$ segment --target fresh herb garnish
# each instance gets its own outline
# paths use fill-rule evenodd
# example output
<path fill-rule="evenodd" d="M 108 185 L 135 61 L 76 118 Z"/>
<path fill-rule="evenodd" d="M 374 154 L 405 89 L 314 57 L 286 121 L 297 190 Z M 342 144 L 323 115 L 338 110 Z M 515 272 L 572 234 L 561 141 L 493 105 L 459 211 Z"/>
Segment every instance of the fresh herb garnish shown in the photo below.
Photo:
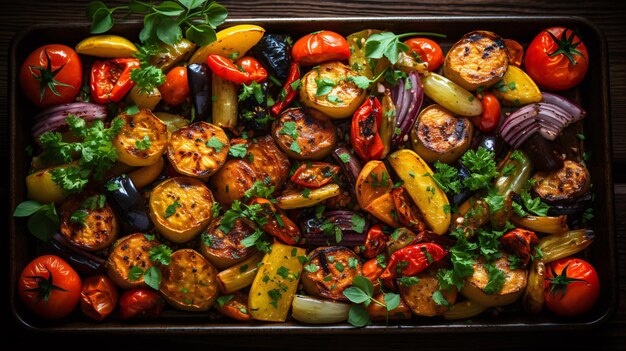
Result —
<path fill-rule="evenodd" d="M 417 32 L 405 33 L 397 35 L 392 32 L 382 32 L 384 33 L 373 34 L 366 40 L 365 47 L 365 58 L 379 59 L 384 56 L 389 60 L 391 64 L 397 64 L 398 52 L 407 52 L 410 48 L 405 44 L 398 39 L 411 36 L 433 36 L 443 38 L 447 37 L 441 34 L 428 32 Z"/>
<path fill-rule="evenodd" d="M 150 137 L 146 135 L 143 139 L 135 141 L 135 145 L 136 149 L 141 151 L 149 149 L 152 143 Z"/>

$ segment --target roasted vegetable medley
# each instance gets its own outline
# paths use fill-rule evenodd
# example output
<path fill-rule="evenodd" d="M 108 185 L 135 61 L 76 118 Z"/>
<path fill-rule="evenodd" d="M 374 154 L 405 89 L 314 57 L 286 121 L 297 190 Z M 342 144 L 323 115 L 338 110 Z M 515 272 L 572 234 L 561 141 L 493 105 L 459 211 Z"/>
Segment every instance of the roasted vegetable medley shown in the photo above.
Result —
<path fill-rule="evenodd" d="M 578 254 L 593 242 L 592 179 L 586 167 L 582 121 L 587 113 L 571 100 L 589 65 L 584 42 L 572 28 L 548 27 L 529 46 L 480 28 L 441 46 L 447 33 L 394 33 L 378 27 L 351 33 L 338 33 L 324 29 L 304 35 L 271 32 L 252 23 L 222 27 L 227 11 L 216 2 L 182 1 L 154 5 L 131 1 L 132 6 L 110 9 L 98 2 L 88 5 L 93 35 L 77 43 L 51 43 L 33 51 L 22 64 L 19 78 L 24 96 L 40 109 L 32 124 L 31 171 L 25 180 L 28 198 L 13 213 L 36 238 L 39 256 L 25 267 L 17 283 L 22 304 L 43 318 L 78 318 L 109 321 L 158 317 L 167 309 L 218 315 L 240 321 L 298 322 L 315 324 L 347 322 L 358 327 L 400 319 L 424 318 L 467 319 L 508 309 L 534 314 L 578 315 L 592 308 L 600 292 L 595 268 Z M 125 38 L 105 33 L 114 25 L 113 12 L 125 10 L 146 16 L 139 36 Z"/>

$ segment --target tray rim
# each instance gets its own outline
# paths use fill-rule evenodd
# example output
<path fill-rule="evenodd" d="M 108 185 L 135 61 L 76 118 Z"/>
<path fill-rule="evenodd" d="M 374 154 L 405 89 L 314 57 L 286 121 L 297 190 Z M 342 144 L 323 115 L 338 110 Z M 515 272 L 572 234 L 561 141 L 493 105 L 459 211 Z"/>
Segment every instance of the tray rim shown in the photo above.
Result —
<path fill-rule="evenodd" d="M 585 26 L 592 31 L 599 47 L 600 73 L 602 130 L 605 135 L 602 145 L 606 151 L 602 157 L 607 173 L 602 176 L 607 183 L 605 194 L 607 216 L 610 220 L 606 224 L 609 234 L 605 237 L 611 250 L 609 257 L 609 266 L 613 268 L 611 276 L 610 300 L 606 308 L 599 317 L 591 321 L 570 323 L 546 322 L 529 324 L 525 323 L 509 323 L 505 324 L 485 322 L 481 324 L 456 323 L 451 320 L 449 324 L 435 325 L 377 325 L 360 328 L 345 324 L 323 325 L 243 324 L 239 323 L 227 326 L 213 325 L 183 325 L 157 326 L 141 324 L 128 325 L 121 323 L 115 326 L 104 324 L 93 327 L 58 326 L 48 327 L 39 327 L 28 322 L 16 308 L 17 298 L 16 283 L 18 274 L 14 266 L 16 223 L 13 217 L 9 218 L 10 301 L 13 320 L 24 329 L 41 334 L 52 333 L 86 333 L 101 334 L 130 333 L 187 335 L 199 332 L 210 335 L 240 334 L 257 335 L 269 335 L 287 332 L 297 334 L 359 334 L 444 333 L 509 331 L 578 330 L 596 328 L 608 321 L 616 311 L 618 301 L 617 266 L 617 249 L 615 245 L 614 185 L 612 173 L 612 155 L 610 125 L 611 120 L 608 65 L 608 48 L 605 36 L 598 26 L 588 19 L 580 16 L 530 15 L 487 15 L 483 16 L 359 16 L 337 17 L 333 16 L 310 18 L 305 17 L 277 18 L 256 17 L 228 18 L 220 28 L 239 24 L 260 22 L 270 24 L 281 24 L 318 23 L 367 22 L 377 24 L 407 22 L 433 22 L 450 21 L 467 22 L 479 20 L 485 23 L 498 23 L 504 20 L 537 22 L 548 21 L 573 22 Z M 17 32 L 11 40 L 8 67 L 8 80 L 9 130 L 10 134 L 9 147 L 9 165 L 11 170 L 9 178 L 9 203 L 12 209 L 18 204 L 15 184 L 19 184 L 14 169 L 18 160 L 16 146 L 16 118 L 17 74 L 16 49 L 21 40 L 33 31 L 44 29 L 73 28 L 88 28 L 91 24 L 87 22 L 60 23 L 50 22 L 30 25 Z M 131 27 L 139 25 L 141 21 L 130 20 L 119 24 L 119 26 Z"/>

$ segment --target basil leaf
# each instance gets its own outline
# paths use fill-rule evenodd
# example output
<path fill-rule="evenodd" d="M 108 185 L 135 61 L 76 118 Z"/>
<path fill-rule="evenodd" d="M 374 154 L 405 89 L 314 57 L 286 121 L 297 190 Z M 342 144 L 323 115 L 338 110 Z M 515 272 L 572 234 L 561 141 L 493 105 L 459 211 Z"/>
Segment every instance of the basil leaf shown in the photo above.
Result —
<path fill-rule="evenodd" d="M 364 291 L 359 288 L 352 286 L 343 291 L 343 295 L 349 300 L 354 303 L 360 304 L 371 300 L 371 296 L 366 294 Z"/>
<path fill-rule="evenodd" d="M 114 20 L 111 12 L 108 8 L 104 7 L 105 8 L 100 8 L 93 14 L 91 30 L 91 34 L 100 34 L 106 32 L 112 28 L 114 24 Z"/>
<path fill-rule="evenodd" d="M 205 11 L 204 9 L 204 13 L 209 24 L 214 28 L 215 28 L 224 23 L 228 14 L 227 9 L 223 6 L 213 1 Z"/>
<path fill-rule="evenodd" d="M 32 215 L 37 212 L 45 206 L 45 205 L 33 200 L 26 200 L 18 205 L 15 210 L 13 214 L 14 217 L 27 217 Z"/>
<path fill-rule="evenodd" d="M 159 22 L 156 28 L 156 33 L 158 38 L 165 43 L 170 45 L 174 45 L 179 42 L 182 38 L 182 31 L 177 22 L 167 17 L 162 17 Z"/>
<path fill-rule="evenodd" d="M 146 270 L 144 274 L 144 282 L 150 287 L 156 290 L 159 290 L 160 285 L 162 277 L 161 271 L 156 267 L 153 266 Z"/>
<path fill-rule="evenodd" d="M 197 25 L 188 28 L 184 36 L 189 40 L 199 45 L 204 46 L 216 41 L 216 33 L 214 29 L 210 26 L 206 24 Z"/>
<path fill-rule="evenodd" d="M 362 305 L 352 305 L 349 311 L 349 315 L 348 322 L 356 327 L 363 327 L 367 325 L 371 324 L 371 320 L 367 311 Z"/>

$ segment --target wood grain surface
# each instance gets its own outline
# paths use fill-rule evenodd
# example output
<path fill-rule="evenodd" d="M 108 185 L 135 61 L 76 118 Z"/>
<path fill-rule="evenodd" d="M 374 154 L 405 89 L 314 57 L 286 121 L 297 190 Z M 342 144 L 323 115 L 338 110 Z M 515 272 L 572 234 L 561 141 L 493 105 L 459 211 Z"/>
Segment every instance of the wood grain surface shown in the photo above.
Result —
<path fill-rule="evenodd" d="M 626 165 L 626 1 L 555 0 L 551 1 L 440 0 L 420 1 L 345 0 L 341 1 L 316 0 L 312 1 L 224 0 L 218 2 L 228 7 L 230 18 L 246 18 L 266 16 L 280 17 L 422 15 L 566 15 L 586 17 L 598 26 L 606 36 L 609 53 L 610 101 L 615 189 L 619 299 L 619 306 L 609 322 L 589 331 L 570 333 L 494 333 L 404 336 L 297 336 L 293 335 L 254 337 L 203 337 L 168 338 L 160 336 L 93 336 L 87 342 L 70 335 L 34 335 L 13 325 L 8 334 L 13 341 L 20 340 L 31 348 L 40 347 L 49 342 L 60 345 L 78 346 L 82 344 L 84 350 L 92 346 L 118 348 L 132 344 L 134 349 L 194 349 L 219 350 L 224 349 L 259 350 L 280 349 L 303 350 L 359 350 L 370 349 L 393 350 L 432 349 L 448 350 L 465 348 L 482 349 L 542 349 L 548 346 L 564 348 L 617 349 L 626 348 L 626 215 L 626 172 L 621 171 Z M 35 23 L 85 22 L 84 8 L 89 1 L 30 1 L 3 0 L 0 16 L 0 109 L 0 147 L 6 165 L 8 151 L 7 60 L 9 46 L 15 33 Z M 6 175 L 0 189 L 0 197 L 7 198 Z M 2 316 L 5 320 L 8 315 L 8 306 L 4 302 Z M 105 1 L 111 5 L 128 3 L 125 1 Z M 2 240 L 2 247 L 7 258 L 6 239 Z M 2 213 L 9 214 L 11 210 L 5 209 Z M 4 259 L 3 272 L 7 272 Z"/>

